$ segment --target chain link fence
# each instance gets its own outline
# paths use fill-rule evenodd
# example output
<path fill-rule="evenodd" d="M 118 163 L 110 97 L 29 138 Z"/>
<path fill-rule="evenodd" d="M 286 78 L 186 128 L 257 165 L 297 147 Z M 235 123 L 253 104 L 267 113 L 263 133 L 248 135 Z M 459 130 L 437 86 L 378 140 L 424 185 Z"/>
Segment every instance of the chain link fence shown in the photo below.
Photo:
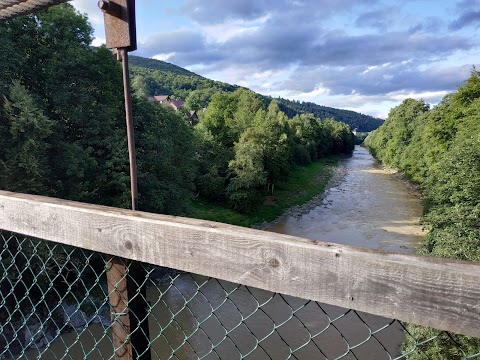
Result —
<path fill-rule="evenodd" d="M 423 331 L 419 337 L 416 328 L 398 321 L 236 284 L 216 279 L 143 264 L 146 274 L 143 285 L 147 286 L 148 317 L 152 358 L 157 359 L 402 359 L 432 359 L 431 347 L 439 348 L 438 359 L 472 359 L 480 357 L 479 349 L 458 335 L 432 330 L 427 337 Z M 112 319 L 122 314 L 112 314 L 109 301 L 105 261 L 106 255 L 1 231 L 0 236 L 0 359 L 115 359 L 115 348 L 112 332 Z M 131 297 L 142 296 L 138 290 Z M 146 349 L 135 349 L 140 355 Z M 132 262 L 127 262 L 127 273 Z"/>

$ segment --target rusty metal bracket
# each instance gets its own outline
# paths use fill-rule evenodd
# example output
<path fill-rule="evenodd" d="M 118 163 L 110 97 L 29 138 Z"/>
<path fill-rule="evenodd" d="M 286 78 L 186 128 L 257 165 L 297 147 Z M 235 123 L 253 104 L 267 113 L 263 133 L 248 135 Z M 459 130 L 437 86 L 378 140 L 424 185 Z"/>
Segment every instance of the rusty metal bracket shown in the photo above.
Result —
<path fill-rule="evenodd" d="M 135 15 L 135 0 L 98 0 L 98 5 L 104 14 L 104 18 L 106 38 L 106 47 L 110 49 L 118 49 L 123 48 L 129 51 L 137 50 Z"/>

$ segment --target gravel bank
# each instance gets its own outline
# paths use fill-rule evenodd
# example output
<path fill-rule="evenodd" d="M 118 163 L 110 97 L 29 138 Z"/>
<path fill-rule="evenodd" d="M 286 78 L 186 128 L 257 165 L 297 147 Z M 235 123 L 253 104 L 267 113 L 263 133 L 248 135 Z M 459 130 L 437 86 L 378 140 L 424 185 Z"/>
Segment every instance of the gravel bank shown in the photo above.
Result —
<path fill-rule="evenodd" d="M 331 189 L 337 187 L 341 183 L 345 176 L 347 172 L 344 160 L 340 160 L 331 170 L 333 172 L 331 177 L 326 186 L 324 192 L 316 196 L 309 201 L 301 205 L 294 206 L 288 209 L 280 216 L 274 220 L 270 222 L 266 222 L 252 226 L 252 228 L 263 230 L 266 230 L 273 225 L 277 223 L 283 222 L 289 217 L 299 217 L 309 212 L 318 206 L 322 205 L 323 200 L 329 193 Z M 324 176 L 325 175 L 320 175 L 317 181 L 322 181 Z"/>

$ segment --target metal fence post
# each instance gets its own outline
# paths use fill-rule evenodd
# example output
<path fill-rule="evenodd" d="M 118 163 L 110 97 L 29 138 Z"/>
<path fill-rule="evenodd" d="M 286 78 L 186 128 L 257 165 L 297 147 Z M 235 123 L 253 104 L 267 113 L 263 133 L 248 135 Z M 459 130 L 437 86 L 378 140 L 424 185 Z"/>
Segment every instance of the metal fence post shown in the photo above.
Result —
<path fill-rule="evenodd" d="M 146 272 L 141 263 L 134 261 L 128 261 L 117 258 L 110 258 L 107 264 L 107 272 L 110 300 L 113 311 L 115 323 L 113 327 L 114 335 L 114 344 L 116 339 L 122 347 L 119 350 L 116 343 L 116 355 L 123 359 L 151 359 L 148 319 L 148 303 L 146 299 L 146 289 L 144 284 Z M 122 64 L 127 135 L 130 170 L 132 209 L 138 211 L 137 174 L 134 133 L 128 59 L 128 51 L 136 50 L 135 5 L 135 0 L 102 0 L 97 3 L 104 14 L 107 47 L 117 51 L 117 58 Z"/>

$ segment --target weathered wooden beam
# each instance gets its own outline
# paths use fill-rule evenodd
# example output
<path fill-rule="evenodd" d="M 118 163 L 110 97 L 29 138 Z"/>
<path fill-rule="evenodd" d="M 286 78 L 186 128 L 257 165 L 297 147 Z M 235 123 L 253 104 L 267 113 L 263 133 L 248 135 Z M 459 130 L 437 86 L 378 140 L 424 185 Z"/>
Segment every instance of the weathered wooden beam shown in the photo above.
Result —
<path fill-rule="evenodd" d="M 200 220 L 153 214 L 0 191 L 0 229 L 6 230 L 104 253 L 226 280 L 271 291 L 295 296 L 466 335 L 480 337 L 480 264 L 440 258 L 424 257 L 344 246 Z"/>
<path fill-rule="evenodd" d="M 106 271 L 109 301 L 111 309 L 112 331 L 112 337 L 116 358 L 118 359 L 133 360 L 133 351 L 130 338 L 131 330 L 131 326 L 129 314 L 129 310 L 127 306 L 128 300 L 127 284 L 126 279 L 125 261 L 118 257 L 107 255 L 106 262 Z"/>

